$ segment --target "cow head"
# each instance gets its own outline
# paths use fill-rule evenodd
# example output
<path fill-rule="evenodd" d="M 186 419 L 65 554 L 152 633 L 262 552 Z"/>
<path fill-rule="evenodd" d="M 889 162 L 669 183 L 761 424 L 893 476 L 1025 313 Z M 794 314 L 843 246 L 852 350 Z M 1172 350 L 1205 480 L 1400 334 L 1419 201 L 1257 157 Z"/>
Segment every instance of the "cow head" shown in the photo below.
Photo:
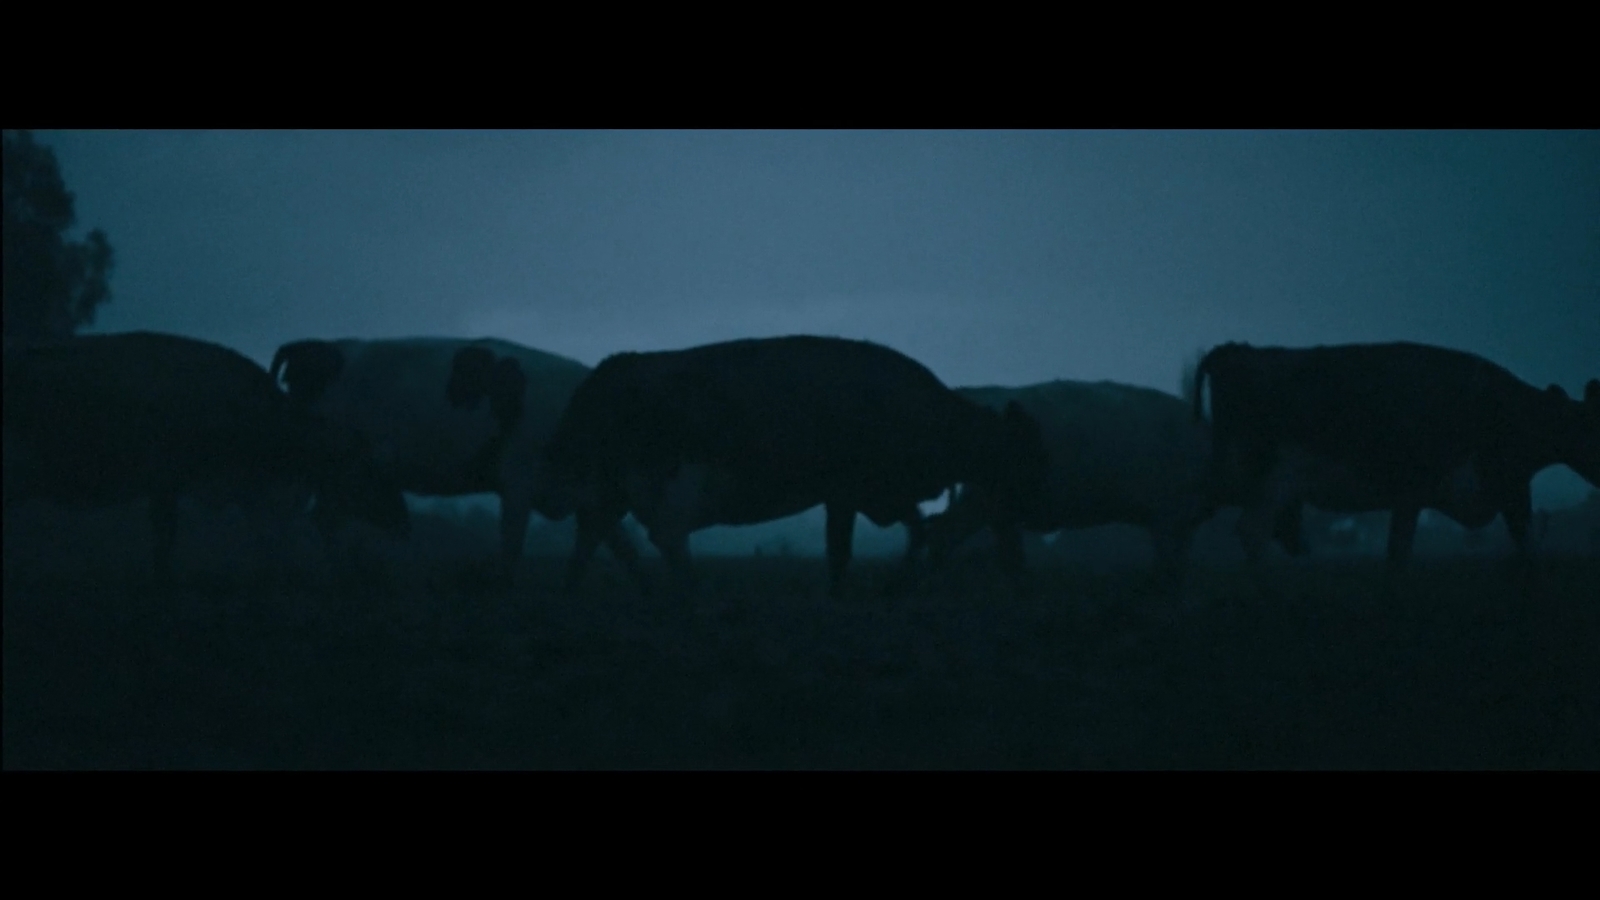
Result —
<path fill-rule="evenodd" d="M 945 510 L 926 518 L 924 524 L 926 544 L 931 562 L 937 567 L 945 563 L 957 546 L 976 532 L 997 513 L 989 494 L 980 488 L 953 485 L 948 488 L 949 501 Z"/>
<path fill-rule="evenodd" d="M 526 390 L 527 379 L 518 361 L 510 357 L 497 357 L 487 347 L 469 346 L 458 351 L 453 358 L 450 376 L 446 386 L 446 395 L 453 409 L 473 410 L 486 396 L 503 432 L 509 432 L 520 414 Z"/>
<path fill-rule="evenodd" d="M 1011 515 L 1028 518 L 1031 510 L 1042 499 L 1050 464 L 1049 454 L 1038 421 L 1015 401 L 1010 401 L 1001 413 L 983 410 L 993 437 L 984 450 L 983 476 L 973 482 L 993 490 L 993 500 L 1010 510 Z"/>
<path fill-rule="evenodd" d="M 370 441 L 352 429 L 337 428 L 319 420 L 314 422 L 315 448 L 313 461 L 317 494 L 315 515 L 320 525 L 332 526 L 350 518 L 365 521 L 393 537 L 404 537 L 410 533 L 411 521 L 403 493 L 388 477 L 375 455 Z"/>
<path fill-rule="evenodd" d="M 333 342 L 318 340 L 302 340 L 281 345 L 274 355 L 269 372 L 276 383 L 281 375 L 282 384 L 291 398 L 304 405 L 314 404 L 329 385 L 338 377 L 344 366 L 343 354 Z"/>
<path fill-rule="evenodd" d="M 1592 379 L 1586 384 L 1583 401 L 1572 400 L 1559 385 L 1550 385 L 1541 395 L 1543 418 L 1553 424 L 1555 459 L 1571 468 L 1592 485 L 1600 488 L 1600 380 Z"/>
<path fill-rule="evenodd" d="M 1576 429 L 1579 435 L 1578 448 L 1574 457 L 1580 461 L 1575 464 L 1568 463 L 1593 486 L 1600 487 L 1600 379 L 1592 379 L 1586 383 L 1583 402 L 1576 404 L 1582 408 L 1576 417 L 1579 423 Z"/>

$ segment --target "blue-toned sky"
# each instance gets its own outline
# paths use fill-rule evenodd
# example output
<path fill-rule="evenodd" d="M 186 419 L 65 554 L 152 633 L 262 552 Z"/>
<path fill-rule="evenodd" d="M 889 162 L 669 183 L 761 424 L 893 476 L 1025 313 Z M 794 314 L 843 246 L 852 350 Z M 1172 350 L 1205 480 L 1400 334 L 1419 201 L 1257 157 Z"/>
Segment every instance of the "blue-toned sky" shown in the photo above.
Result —
<path fill-rule="evenodd" d="M 496 335 L 593 363 L 615 350 L 673 348 L 733 337 L 809 332 L 871 338 L 916 356 L 952 385 L 1104 378 L 1176 390 L 1181 363 L 1199 348 L 1230 339 L 1282 345 L 1404 339 L 1451 345 L 1492 357 L 1531 382 L 1577 389 L 1600 372 L 1600 132 L 710 132 L 47 132 L 36 136 L 56 150 L 83 228 L 104 227 L 117 253 L 112 299 L 93 330 L 160 329 L 221 341 L 265 362 L 280 342 L 308 336 Z M 1535 484 L 1546 500 L 1578 499 L 1587 487 L 1561 469 Z"/>

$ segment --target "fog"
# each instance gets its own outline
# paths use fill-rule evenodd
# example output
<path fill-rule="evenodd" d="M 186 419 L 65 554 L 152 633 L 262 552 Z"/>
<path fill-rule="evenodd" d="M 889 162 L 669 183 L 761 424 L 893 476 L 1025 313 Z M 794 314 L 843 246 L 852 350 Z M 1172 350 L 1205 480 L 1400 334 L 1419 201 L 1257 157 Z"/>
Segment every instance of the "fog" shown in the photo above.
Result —
<path fill-rule="evenodd" d="M 221 342 L 265 363 L 279 343 L 305 337 L 498 336 L 593 364 L 614 351 L 676 348 L 728 338 L 807 332 L 873 339 L 914 356 L 953 386 L 1028 383 L 1056 378 L 1107 379 L 1177 391 L 1181 364 L 1198 349 L 1229 340 L 1288 345 L 1408 339 L 1483 353 L 1534 384 L 1558 383 L 1574 393 L 1600 368 L 1600 132 L 909 131 L 299 132 L 44 131 L 35 136 L 56 151 L 82 227 L 105 228 L 117 255 L 112 298 L 91 331 L 164 330 Z M 1581 501 L 1588 486 L 1560 467 L 1535 480 L 1535 503 L 1553 508 Z M 782 531 L 751 531 L 751 542 Z"/>

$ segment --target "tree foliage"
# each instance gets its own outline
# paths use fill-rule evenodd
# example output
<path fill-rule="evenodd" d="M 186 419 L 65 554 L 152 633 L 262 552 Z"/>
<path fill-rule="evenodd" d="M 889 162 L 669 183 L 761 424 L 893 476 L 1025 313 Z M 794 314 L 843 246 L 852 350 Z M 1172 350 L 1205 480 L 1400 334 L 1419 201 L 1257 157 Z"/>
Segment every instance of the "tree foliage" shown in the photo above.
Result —
<path fill-rule="evenodd" d="M 113 264 L 113 251 L 103 231 L 94 228 L 83 241 L 68 241 L 65 233 L 75 224 L 74 195 L 66 189 L 53 149 L 36 142 L 29 131 L 4 131 L 3 180 L 3 281 L 4 329 L 7 341 L 67 336 L 93 321 L 97 308 L 110 300 L 109 278 Z"/>

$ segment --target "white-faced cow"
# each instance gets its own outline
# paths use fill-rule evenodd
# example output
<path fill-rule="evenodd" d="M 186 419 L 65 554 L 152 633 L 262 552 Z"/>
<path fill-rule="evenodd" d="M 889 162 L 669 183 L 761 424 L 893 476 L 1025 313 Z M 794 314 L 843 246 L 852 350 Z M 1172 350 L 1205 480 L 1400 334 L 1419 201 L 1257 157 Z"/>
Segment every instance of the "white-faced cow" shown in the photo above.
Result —
<path fill-rule="evenodd" d="M 394 534 L 404 534 L 410 524 L 403 501 L 383 483 L 364 448 L 293 406 L 261 366 L 228 348 L 176 335 L 137 332 L 7 346 L 4 362 L 4 485 L 6 505 L 38 498 L 77 508 L 103 507 L 148 498 L 155 542 L 154 561 L 158 580 L 170 579 L 180 495 L 207 501 L 234 501 L 268 511 L 273 503 L 287 497 L 291 512 L 315 498 L 318 515 L 356 515 Z"/>
<path fill-rule="evenodd" d="M 274 356 L 271 372 L 281 376 L 290 396 L 308 408 L 370 440 L 380 465 L 400 490 L 420 495 L 449 497 L 483 493 L 497 493 L 501 506 L 501 577 L 508 582 L 522 551 L 531 511 L 558 520 L 571 514 L 550 489 L 542 451 L 573 392 L 591 370 L 579 362 L 498 339 L 411 338 L 387 340 L 303 340 L 282 345 Z M 619 527 L 606 536 L 613 553 L 630 567 L 636 564 L 637 549 Z"/>
<path fill-rule="evenodd" d="M 715 525 L 753 524 L 791 516 L 820 504 L 825 506 L 831 594 L 840 595 L 858 511 L 881 528 L 900 521 L 909 529 L 906 575 L 923 541 L 919 505 L 957 482 L 986 486 L 996 498 L 996 518 L 1013 576 L 1021 576 L 1021 538 L 1016 523 L 1042 483 L 1046 461 L 1037 423 L 1015 404 L 999 414 L 957 396 L 924 366 L 893 350 L 872 343 L 831 337 L 793 336 L 723 342 L 678 351 L 618 354 L 605 359 L 576 391 L 546 454 L 561 482 L 572 487 L 578 512 L 578 541 L 568 571 L 568 587 L 575 590 L 598 540 L 631 511 L 667 561 L 680 591 L 692 583 L 687 537 L 694 531 Z"/>
<path fill-rule="evenodd" d="M 1538 390 L 1492 362 L 1465 352 L 1412 343 L 1345 345 L 1304 348 L 1259 348 L 1233 342 L 1213 349 L 1202 360 L 1197 370 L 1194 416 L 1203 417 L 1207 381 L 1218 465 L 1241 475 L 1251 498 L 1239 525 L 1251 560 L 1260 561 L 1268 525 L 1300 502 L 1315 502 L 1297 459 L 1335 465 L 1361 486 L 1362 501 L 1331 505 L 1390 509 L 1389 573 L 1397 573 L 1408 559 L 1420 510 L 1454 494 L 1456 508 L 1442 510 L 1470 526 L 1502 514 L 1524 561 L 1530 559 L 1531 478 L 1549 465 L 1566 464 L 1592 484 L 1600 484 L 1600 381 L 1589 381 L 1583 402 L 1571 399 L 1558 385 Z"/>

